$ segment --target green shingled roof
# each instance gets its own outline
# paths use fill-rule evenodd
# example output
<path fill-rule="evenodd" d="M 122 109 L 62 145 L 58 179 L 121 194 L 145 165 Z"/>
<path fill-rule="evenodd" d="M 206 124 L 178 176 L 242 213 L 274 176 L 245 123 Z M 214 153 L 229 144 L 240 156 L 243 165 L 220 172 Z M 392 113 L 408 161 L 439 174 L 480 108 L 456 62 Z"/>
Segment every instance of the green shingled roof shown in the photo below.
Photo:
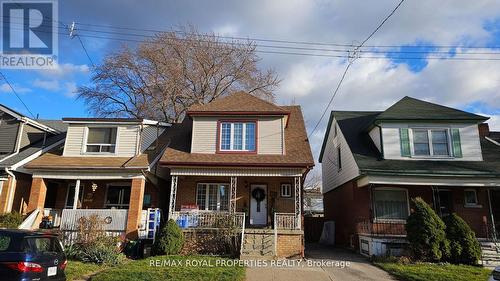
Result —
<path fill-rule="evenodd" d="M 420 100 L 406 96 L 380 114 L 379 114 L 375 122 L 386 121 L 416 120 L 419 121 L 425 120 L 462 121 L 473 121 L 482 122 L 489 119 L 488 117 L 478 115 L 452 108 Z"/>

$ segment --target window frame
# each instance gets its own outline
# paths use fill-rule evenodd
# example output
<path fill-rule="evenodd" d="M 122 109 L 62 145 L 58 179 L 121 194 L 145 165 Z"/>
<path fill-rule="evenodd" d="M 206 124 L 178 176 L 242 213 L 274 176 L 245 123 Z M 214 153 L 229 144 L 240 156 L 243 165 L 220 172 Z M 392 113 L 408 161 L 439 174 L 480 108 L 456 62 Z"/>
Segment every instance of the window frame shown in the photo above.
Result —
<path fill-rule="evenodd" d="M 72 209 L 73 207 L 73 205 L 68 205 L 68 199 L 70 198 L 69 193 L 70 195 L 70 188 L 74 188 L 76 193 L 76 183 L 68 183 L 66 192 L 66 196 L 64 208 L 68 209 Z M 83 183 L 81 183 L 79 192 L 81 192 L 81 195 L 78 196 L 82 206 L 83 206 L 83 202 L 85 189 L 85 184 Z M 78 207 L 78 202 L 77 204 L 77 209 Z M 73 193 L 73 197 L 74 199 L 74 195 Z"/>
<path fill-rule="evenodd" d="M 373 189 L 374 193 L 376 191 L 401 191 L 405 192 L 406 203 L 407 207 L 407 216 L 409 216 L 411 212 L 410 204 L 409 195 L 408 189 L 404 188 L 390 187 L 378 187 Z M 389 222 L 387 223 L 394 222 L 406 224 L 407 218 L 405 219 L 396 219 L 378 218 L 377 215 L 375 203 L 375 196 L 374 194 L 372 195 L 373 213 L 374 216 L 373 221 L 376 223 L 381 222 L 379 223 Z"/>
<path fill-rule="evenodd" d="M 226 153 L 231 154 L 231 153 L 244 154 L 256 154 L 258 150 L 258 123 L 256 119 L 221 119 L 223 120 L 218 120 L 217 125 L 217 135 L 216 152 L 222 154 Z M 239 123 L 243 124 L 242 129 L 242 150 L 237 150 L 233 149 L 234 137 L 234 123 Z M 246 124 L 253 123 L 255 128 L 254 137 L 254 150 L 248 150 L 244 149 L 246 145 Z M 230 149 L 222 149 L 222 126 L 227 123 L 231 124 L 230 125 Z"/>
<path fill-rule="evenodd" d="M 123 182 L 116 182 L 114 183 L 110 183 L 106 184 L 106 190 L 104 200 L 103 208 L 106 209 L 113 209 L 113 207 L 116 209 L 129 209 L 130 205 L 131 195 L 130 193 L 129 203 L 127 204 L 120 203 L 118 204 L 108 204 L 107 202 L 108 196 L 108 192 L 110 187 L 119 187 L 126 188 L 128 187 L 131 192 L 131 187 L 132 189 L 131 183 Z M 123 201 L 123 193 L 120 194 L 121 198 L 119 201 L 121 200 Z"/>
<path fill-rule="evenodd" d="M 451 129 L 447 127 L 410 127 L 408 131 L 409 131 L 410 151 L 412 158 L 428 158 L 443 159 L 447 159 L 454 158 L 453 153 L 452 146 Z M 432 138 L 432 131 L 445 131 L 446 133 L 448 155 L 438 155 L 434 154 L 434 150 Z M 426 131 L 427 135 L 429 151 L 429 155 L 419 155 L 415 154 L 415 146 L 414 131 Z"/>
<path fill-rule="evenodd" d="M 280 197 L 285 198 L 292 198 L 293 191 L 291 183 L 281 183 L 280 186 Z M 289 194 L 284 194 L 283 190 L 284 191 L 285 190 L 284 187 L 288 187 L 289 189 Z"/>
<path fill-rule="evenodd" d="M 479 207 L 480 205 L 478 200 L 477 191 L 476 189 L 472 189 L 468 188 L 470 189 L 464 189 L 464 206 L 467 207 Z M 467 201 L 466 192 L 473 192 L 474 194 L 475 202 L 473 203 L 468 203 Z"/>
<path fill-rule="evenodd" d="M 228 183 L 224 183 L 204 182 L 200 182 L 196 183 L 196 188 L 195 203 L 198 207 L 198 211 L 209 212 L 214 212 L 218 211 L 227 212 L 229 211 L 229 204 L 231 199 L 230 196 L 230 184 Z M 210 200 L 209 198 L 210 194 L 210 190 L 209 186 L 211 185 L 217 185 L 217 209 L 215 210 L 210 210 L 209 208 L 209 204 Z M 219 190 L 222 185 L 227 187 L 228 197 L 228 201 L 227 210 L 221 210 L 222 202 L 221 203 L 221 198 Z M 198 187 L 201 185 L 205 185 L 205 209 L 200 209 L 200 205 L 198 203 L 198 197 L 199 191 Z"/>
<path fill-rule="evenodd" d="M 119 126 L 101 125 L 92 125 L 90 126 L 86 126 L 84 132 L 84 141 L 82 149 L 82 154 L 86 154 L 94 156 L 99 155 L 113 155 L 117 154 L 118 149 L 119 131 Z M 89 133 L 90 133 L 90 129 L 115 129 L 116 131 L 115 138 L 115 142 L 114 144 L 110 144 L 88 143 Z M 88 146 L 90 145 L 98 145 L 100 146 L 100 150 L 102 150 L 102 147 L 114 147 L 114 152 L 108 152 L 104 151 L 96 152 L 92 152 L 88 151 Z"/>

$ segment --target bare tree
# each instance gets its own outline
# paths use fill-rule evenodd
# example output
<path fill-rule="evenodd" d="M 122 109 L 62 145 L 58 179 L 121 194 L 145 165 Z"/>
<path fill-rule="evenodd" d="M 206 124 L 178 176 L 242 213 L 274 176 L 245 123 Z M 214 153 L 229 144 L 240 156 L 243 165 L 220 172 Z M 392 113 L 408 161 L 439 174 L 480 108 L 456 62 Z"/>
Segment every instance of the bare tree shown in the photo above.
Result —
<path fill-rule="evenodd" d="M 83 86 L 78 88 L 78 97 L 84 100 L 90 112 L 98 116 L 149 118 L 171 122 L 179 122 L 183 117 L 188 107 L 194 104 L 205 104 L 234 91 L 244 90 L 255 95 L 273 101 L 274 97 L 273 91 L 280 82 L 274 70 L 261 71 L 257 65 L 260 59 L 256 54 L 256 45 L 250 41 L 231 41 L 223 40 L 214 34 L 201 34 L 193 26 L 182 28 L 182 32 L 168 32 L 157 34 L 153 39 L 144 42 L 134 49 L 124 46 L 117 52 L 107 55 L 102 64 L 93 69 L 92 86 Z"/>

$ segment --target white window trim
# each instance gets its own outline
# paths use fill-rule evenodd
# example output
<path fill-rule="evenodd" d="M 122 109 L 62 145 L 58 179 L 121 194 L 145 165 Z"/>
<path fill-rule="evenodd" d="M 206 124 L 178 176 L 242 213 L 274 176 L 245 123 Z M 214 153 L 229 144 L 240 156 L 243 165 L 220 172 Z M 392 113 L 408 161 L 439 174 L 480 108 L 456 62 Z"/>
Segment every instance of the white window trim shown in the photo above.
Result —
<path fill-rule="evenodd" d="M 280 194 L 282 198 L 292 198 L 292 184 L 288 183 L 284 183 L 280 185 Z M 288 187 L 289 189 L 289 194 L 284 194 L 284 187 Z"/>
<path fill-rule="evenodd" d="M 73 205 L 69 206 L 68 203 L 69 195 L 69 191 L 71 187 L 75 188 L 75 192 L 76 190 L 76 184 L 74 183 L 69 183 L 67 186 L 65 203 L 64 208 L 67 209 L 72 209 L 73 207 Z M 80 184 L 80 189 L 82 193 L 82 194 L 79 199 L 81 200 L 81 204 L 83 205 L 83 201 L 85 189 L 84 183 Z"/>
<path fill-rule="evenodd" d="M 206 186 L 205 195 L 205 209 L 199 209 L 199 211 L 209 211 L 207 212 L 221 211 L 221 201 L 220 195 L 219 188 L 221 185 L 225 185 L 227 187 L 227 191 L 228 193 L 230 188 L 229 183 L 197 183 L 196 186 L 196 197 L 195 202 L 198 207 L 199 207 L 198 202 L 198 186 L 200 185 L 204 185 Z M 209 185 L 217 185 L 217 210 L 212 210 L 208 209 L 209 207 Z M 229 211 L 229 207 L 228 205 L 228 210 L 222 210 L 223 211 Z M 228 196 L 229 200 L 228 203 L 230 202 L 229 193 Z"/>
<path fill-rule="evenodd" d="M 404 191 L 406 194 L 407 213 L 409 217 L 411 211 L 410 206 L 409 194 L 408 189 L 404 188 L 390 187 L 378 187 L 373 189 L 373 191 L 381 190 L 386 191 Z M 405 224 L 406 224 L 407 219 L 389 219 L 377 218 L 376 210 L 375 205 L 375 200 L 374 195 L 372 199 L 373 207 L 374 221 L 375 223 L 394 222 Z"/>
<path fill-rule="evenodd" d="M 477 203 L 479 203 L 477 194 L 477 190 L 475 189 L 464 189 L 464 207 L 475 208 L 480 208 L 483 206 Z M 475 203 L 470 203 L 466 202 L 465 192 L 473 192 L 474 194 L 475 199 Z"/>
<path fill-rule="evenodd" d="M 106 190 L 104 199 L 104 203 L 103 207 L 106 208 L 120 207 L 119 208 L 127 207 L 127 209 L 128 209 L 130 205 L 130 201 L 129 200 L 129 204 L 107 204 L 107 200 L 108 192 L 110 186 L 117 187 L 129 187 L 131 190 L 131 183 L 121 182 L 118 182 L 114 183 L 110 183 L 106 184 Z M 123 198 L 121 198 L 121 201 L 123 201 Z M 120 195 L 123 196 L 123 193 Z"/>
<path fill-rule="evenodd" d="M 91 126 L 86 126 L 84 130 L 83 143 L 82 150 L 82 154 L 87 155 L 95 156 L 104 155 L 104 156 L 117 155 L 118 151 L 119 135 L 119 126 L 101 125 L 93 125 Z M 116 130 L 116 137 L 114 146 L 115 148 L 114 152 L 87 152 L 87 145 L 98 145 L 109 146 L 113 146 L 113 144 L 88 144 L 88 140 L 89 130 L 91 128 L 115 128 Z"/>
<path fill-rule="evenodd" d="M 252 150 L 245 149 L 246 145 L 246 126 L 249 122 L 250 123 L 254 124 L 254 130 L 255 128 L 254 136 L 256 136 L 257 132 L 257 125 L 255 121 L 245 121 L 241 122 L 237 121 L 222 121 L 221 123 L 220 121 L 219 136 L 219 150 L 225 152 L 229 151 L 246 152 L 251 152 L 256 151 L 257 147 L 257 141 L 255 138 L 254 149 Z M 244 125 L 242 127 L 242 148 L 244 148 L 240 150 L 238 149 L 234 149 L 234 124 L 237 123 Z M 222 146 L 222 128 L 223 124 L 230 124 L 230 149 L 223 149 Z"/>
<path fill-rule="evenodd" d="M 446 127 L 410 127 L 409 129 L 410 149 L 412 158 L 423 158 L 444 159 L 448 159 L 453 158 L 451 134 L 450 132 L 450 128 Z M 431 130 L 442 130 L 446 131 L 448 148 L 448 155 L 434 155 L 433 147 L 432 142 L 432 137 Z M 427 132 L 429 148 L 429 155 L 415 155 L 413 132 L 415 130 L 426 130 Z"/>

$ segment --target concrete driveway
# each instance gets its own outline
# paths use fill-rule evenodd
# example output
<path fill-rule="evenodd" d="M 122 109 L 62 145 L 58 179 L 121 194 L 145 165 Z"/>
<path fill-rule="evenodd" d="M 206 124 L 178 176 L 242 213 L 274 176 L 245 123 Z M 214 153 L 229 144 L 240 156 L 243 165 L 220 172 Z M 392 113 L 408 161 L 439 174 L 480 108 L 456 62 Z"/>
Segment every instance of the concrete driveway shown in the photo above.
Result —
<path fill-rule="evenodd" d="M 347 250 L 316 244 L 308 244 L 306 247 L 306 259 L 302 261 L 291 261 L 287 263 L 272 262 L 268 261 L 266 267 L 247 267 L 247 281 L 326 281 L 371 281 L 396 280 L 384 271 L 374 266 L 363 256 Z"/>

